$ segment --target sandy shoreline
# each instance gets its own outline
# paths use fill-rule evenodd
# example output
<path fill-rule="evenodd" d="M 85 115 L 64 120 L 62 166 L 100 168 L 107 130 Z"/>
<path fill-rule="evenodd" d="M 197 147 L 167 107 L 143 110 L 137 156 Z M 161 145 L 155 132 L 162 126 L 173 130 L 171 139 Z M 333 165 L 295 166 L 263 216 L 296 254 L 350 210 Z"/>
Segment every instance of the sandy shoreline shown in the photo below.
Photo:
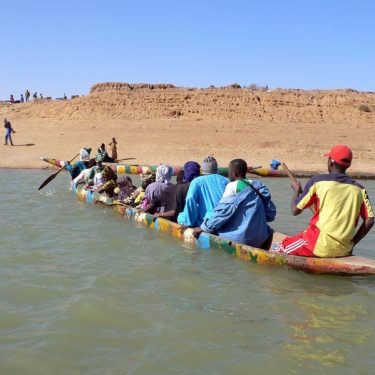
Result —
<path fill-rule="evenodd" d="M 203 90 L 191 91 L 175 89 L 155 91 L 142 89 L 138 92 L 105 92 L 93 93 L 86 97 L 62 102 L 38 102 L 10 105 L 0 105 L 0 118 L 8 117 L 17 133 L 13 136 L 15 147 L 0 145 L 0 168 L 28 168 L 39 169 L 46 168 L 48 164 L 38 159 L 43 156 L 60 159 L 69 160 L 84 146 L 91 146 L 94 153 L 102 141 L 108 145 L 113 136 L 117 138 L 119 159 L 133 157 L 132 164 L 158 164 L 164 162 L 173 165 L 182 165 L 189 160 L 201 161 L 208 154 L 215 155 L 220 166 L 226 166 L 233 158 L 243 158 L 251 165 L 268 167 L 272 159 L 284 161 L 291 170 L 325 172 L 327 163 L 323 156 L 334 144 L 341 143 L 349 145 L 353 149 L 354 159 L 350 171 L 357 173 L 375 173 L 375 155 L 373 151 L 373 140 L 375 136 L 375 112 L 363 113 L 358 110 L 358 103 L 365 103 L 375 109 L 374 95 L 351 92 L 325 93 L 276 92 L 256 94 L 241 90 Z"/>

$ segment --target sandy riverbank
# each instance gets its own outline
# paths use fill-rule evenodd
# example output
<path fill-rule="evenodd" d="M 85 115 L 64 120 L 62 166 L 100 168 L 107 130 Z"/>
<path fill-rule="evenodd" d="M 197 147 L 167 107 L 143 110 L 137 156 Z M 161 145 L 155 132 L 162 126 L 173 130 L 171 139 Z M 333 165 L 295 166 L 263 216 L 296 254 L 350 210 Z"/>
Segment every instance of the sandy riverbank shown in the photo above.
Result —
<path fill-rule="evenodd" d="M 8 118 L 17 132 L 13 138 L 15 146 L 0 146 L 0 168 L 43 168 L 47 165 L 39 159 L 40 155 L 70 160 L 83 146 L 91 146 L 95 151 L 101 142 L 108 143 L 113 136 L 118 140 L 118 158 L 135 157 L 134 164 L 156 164 L 162 162 L 179 165 L 188 160 L 201 161 L 206 154 L 213 154 L 224 167 L 232 158 L 245 158 L 249 164 L 267 166 L 273 158 L 285 161 L 291 169 L 325 171 L 326 163 L 322 155 L 335 143 L 347 143 L 354 151 L 354 160 L 351 171 L 375 173 L 375 155 L 373 151 L 373 141 L 375 137 L 375 94 L 358 92 L 351 90 L 327 91 L 277 90 L 269 92 L 230 88 L 212 89 L 192 89 L 167 87 L 133 86 L 122 84 L 103 84 L 94 86 L 88 96 L 65 101 L 39 101 L 21 104 L 0 104 L 0 116 Z M 369 111 L 364 111 L 359 106 L 366 106 Z"/>

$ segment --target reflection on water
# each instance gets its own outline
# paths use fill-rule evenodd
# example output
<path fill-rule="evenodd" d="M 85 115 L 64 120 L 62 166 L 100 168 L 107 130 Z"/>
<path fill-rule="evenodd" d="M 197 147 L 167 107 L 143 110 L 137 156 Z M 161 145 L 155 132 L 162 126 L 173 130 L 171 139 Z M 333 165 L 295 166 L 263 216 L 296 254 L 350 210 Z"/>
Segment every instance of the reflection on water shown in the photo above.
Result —
<path fill-rule="evenodd" d="M 66 176 L 60 175 L 42 192 L 35 190 L 51 172 L 33 171 L 0 171 L 0 370 L 2 374 L 80 374 L 84 373 L 97 374 L 155 374 L 223 374 L 304 373 L 345 374 L 372 373 L 375 364 L 370 350 L 375 344 L 373 313 L 375 305 L 374 291 L 375 279 L 368 277 L 340 277 L 307 275 L 293 270 L 248 264 L 225 253 L 191 249 L 165 234 L 154 232 L 125 221 L 107 208 L 91 206 L 76 201 L 67 188 Z M 287 179 L 266 180 L 279 209 L 278 218 L 274 225 L 280 231 L 291 233 L 304 229 L 309 217 L 308 212 L 302 219 L 289 216 L 290 187 Z M 374 233 L 356 249 L 364 255 L 373 254 Z M 374 194 L 375 184 L 366 182 L 371 198 Z"/>

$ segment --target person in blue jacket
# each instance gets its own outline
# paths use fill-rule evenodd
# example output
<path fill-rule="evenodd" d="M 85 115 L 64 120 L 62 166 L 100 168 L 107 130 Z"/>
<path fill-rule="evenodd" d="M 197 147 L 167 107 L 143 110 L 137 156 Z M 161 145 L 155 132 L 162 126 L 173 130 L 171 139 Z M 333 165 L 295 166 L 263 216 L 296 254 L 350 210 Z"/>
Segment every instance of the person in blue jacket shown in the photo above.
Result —
<path fill-rule="evenodd" d="M 220 201 L 215 208 L 213 214 L 210 218 L 206 218 L 200 226 L 194 229 L 195 233 L 197 237 L 202 231 L 215 234 L 233 242 L 240 243 L 268 250 L 272 242 L 273 230 L 268 226 L 267 222 L 274 221 L 276 214 L 276 207 L 272 201 L 268 188 L 260 181 L 253 181 L 246 179 L 247 163 L 241 159 L 236 159 L 229 162 L 228 176 L 231 182 L 227 184 L 225 191 Z"/>
<path fill-rule="evenodd" d="M 190 227 L 195 227 L 202 224 L 203 220 L 211 216 L 216 205 L 219 201 L 223 193 L 228 182 L 227 178 L 218 174 L 218 165 L 216 160 L 213 156 L 208 156 L 203 160 L 201 170 L 202 176 L 197 177 L 191 181 L 186 197 L 184 210 L 178 215 L 177 222 L 182 225 Z"/>

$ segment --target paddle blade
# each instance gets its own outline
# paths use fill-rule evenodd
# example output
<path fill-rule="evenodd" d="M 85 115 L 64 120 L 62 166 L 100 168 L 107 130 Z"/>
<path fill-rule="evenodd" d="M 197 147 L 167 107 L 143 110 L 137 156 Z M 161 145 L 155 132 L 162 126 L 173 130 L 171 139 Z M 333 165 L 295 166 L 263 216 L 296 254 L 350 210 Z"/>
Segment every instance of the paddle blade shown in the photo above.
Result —
<path fill-rule="evenodd" d="M 55 178 L 58 173 L 58 172 L 50 176 L 42 183 L 38 189 L 39 190 L 40 190 Z"/>

